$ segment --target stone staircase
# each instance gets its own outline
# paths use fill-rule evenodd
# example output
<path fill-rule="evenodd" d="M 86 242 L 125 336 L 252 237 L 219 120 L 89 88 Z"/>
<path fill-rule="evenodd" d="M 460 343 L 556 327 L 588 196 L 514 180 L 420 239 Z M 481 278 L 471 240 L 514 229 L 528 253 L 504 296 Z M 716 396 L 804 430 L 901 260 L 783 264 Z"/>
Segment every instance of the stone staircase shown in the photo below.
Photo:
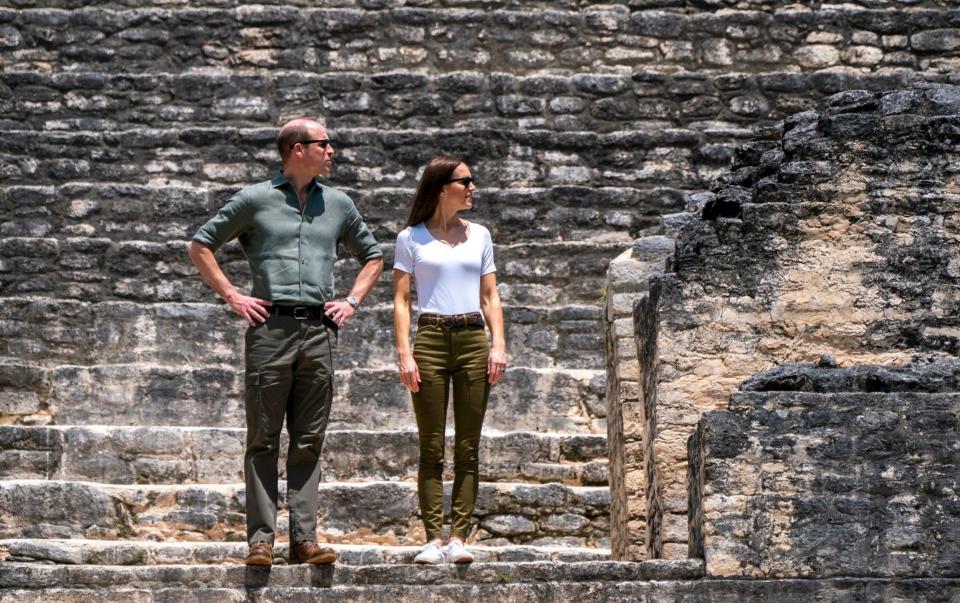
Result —
<path fill-rule="evenodd" d="M 412 8 L 397 0 L 268 6 L 213 0 L 189 3 L 115 1 L 89 8 L 83 0 L 21 0 L 0 12 L 0 545 L 0 602 L 30 600 L 432 600 L 469 597 L 526 601 L 642 597 L 709 600 L 713 592 L 736 598 L 751 590 L 703 580 L 702 561 L 611 562 L 603 325 L 607 264 L 722 172 L 756 126 L 817 105 L 826 95 L 852 87 L 875 90 L 952 77 L 956 46 L 940 27 L 949 5 L 933 0 L 905 11 L 885 0 L 771 11 L 777 3 L 747 0 L 723 12 L 704 2 L 670 2 L 668 9 L 586 2 L 517 3 L 510 0 L 451 0 Z M 439 151 L 462 155 L 481 181 L 474 218 L 493 232 L 512 368 L 492 394 L 481 451 L 482 482 L 473 539 L 478 561 L 471 569 L 407 567 L 421 538 L 415 501 L 416 439 L 408 397 L 395 376 L 391 336 L 389 270 L 340 340 L 336 397 L 325 447 L 319 530 L 341 556 L 337 569 L 276 568 L 270 573 L 227 565 L 243 554 L 241 326 L 198 279 L 185 254 L 185 242 L 238 187 L 267 178 L 276 167 L 274 140 L 278 123 L 305 113 L 327 120 L 337 152 L 331 183 L 354 198 L 392 263 L 392 242 L 406 216 L 419 168 Z M 226 272 L 241 287 L 247 280 L 245 262 L 236 244 L 219 253 Z M 345 258 L 335 268 L 339 292 L 349 285 L 358 265 Z M 758 585 L 755 593 L 777 592 L 778 585 Z M 790 592 L 810 594 L 799 582 Z"/>

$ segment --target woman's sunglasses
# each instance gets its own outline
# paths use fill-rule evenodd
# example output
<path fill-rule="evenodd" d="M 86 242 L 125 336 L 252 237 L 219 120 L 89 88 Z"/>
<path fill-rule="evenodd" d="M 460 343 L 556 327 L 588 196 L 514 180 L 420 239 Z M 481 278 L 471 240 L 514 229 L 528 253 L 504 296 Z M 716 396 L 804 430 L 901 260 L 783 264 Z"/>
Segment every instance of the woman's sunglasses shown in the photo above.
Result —
<path fill-rule="evenodd" d="M 448 180 L 447 183 L 460 182 L 466 189 L 472 184 L 476 183 L 475 177 L 469 176 L 471 177 L 465 177 Z"/>

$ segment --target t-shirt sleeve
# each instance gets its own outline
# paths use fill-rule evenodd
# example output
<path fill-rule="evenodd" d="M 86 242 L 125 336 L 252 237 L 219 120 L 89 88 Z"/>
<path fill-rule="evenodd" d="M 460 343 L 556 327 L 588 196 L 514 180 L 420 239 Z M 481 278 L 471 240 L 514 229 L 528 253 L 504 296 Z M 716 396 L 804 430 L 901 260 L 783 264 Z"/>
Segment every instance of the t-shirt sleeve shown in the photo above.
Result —
<path fill-rule="evenodd" d="M 394 269 L 413 274 L 415 261 L 414 262 L 413 244 L 409 228 L 399 232 L 396 242 L 395 253 Z"/>
<path fill-rule="evenodd" d="M 494 253 L 491 236 L 488 229 L 484 229 L 484 239 L 482 252 L 481 271 L 481 275 L 489 274 L 497 271 L 494 261 Z"/>
<path fill-rule="evenodd" d="M 251 218 L 250 206 L 239 192 L 231 198 L 223 207 L 194 234 L 193 240 L 198 242 L 215 251 L 229 241 L 237 237 L 250 226 Z"/>

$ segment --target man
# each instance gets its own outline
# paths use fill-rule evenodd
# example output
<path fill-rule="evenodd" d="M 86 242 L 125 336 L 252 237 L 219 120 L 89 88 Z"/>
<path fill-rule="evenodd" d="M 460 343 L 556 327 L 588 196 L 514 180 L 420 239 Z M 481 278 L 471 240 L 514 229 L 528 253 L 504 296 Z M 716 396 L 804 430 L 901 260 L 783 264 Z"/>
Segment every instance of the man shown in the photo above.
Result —
<path fill-rule="evenodd" d="M 246 448 L 244 463 L 249 553 L 245 561 L 248 565 L 271 565 L 275 533 L 280 435 L 285 414 L 290 439 L 286 466 L 290 525 L 290 563 L 334 563 L 334 549 L 316 544 L 316 522 L 321 450 L 332 399 L 333 357 L 338 329 L 351 319 L 383 270 L 382 252 L 349 197 L 341 192 L 320 184 L 316 178 L 331 173 L 334 151 L 323 125 L 312 119 L 296 119 L 282 125 L 277 142 L 283 169 L 271 180 L 246 187 L 233 196 L 222 209 L 196 232 L 188 253 L 206 283 L 250 325 L 246 334 Z M 238 292 L 224 274 L 213 254 L 217 248 L 237 237 L 249 261 L 254 285 L 250 296 Z M 363 265 L 346 300 L 333 301 L 333 267 L 339 240 Z"/>

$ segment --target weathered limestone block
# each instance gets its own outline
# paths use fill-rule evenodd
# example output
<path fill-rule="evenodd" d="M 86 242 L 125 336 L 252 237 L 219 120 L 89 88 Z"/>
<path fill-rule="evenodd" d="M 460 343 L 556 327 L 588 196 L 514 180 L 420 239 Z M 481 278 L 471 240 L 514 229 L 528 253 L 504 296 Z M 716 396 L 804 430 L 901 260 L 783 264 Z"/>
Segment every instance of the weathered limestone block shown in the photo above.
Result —
<path fill-rule="evenodd" d="M 245 492 L 241 484 L 173 486 L 157 485 L 122 486 L 60 481 L 21 480 L 0 483 L 0 538 L 62 538 L 235 541 L 244 539 Z M 606 487 L 574 487 L 558 484 L 533 485 L 482 483 L 473 515 L 483 528 L 472 535 L 470 541 L 512 542 L 540 545 L 606 546 L 610 526 L 608 521 L 609 493 Z M 368 482 L 354 483 L 336 482 L 320 484 L 318 510 L 318 537 L 329 542 L 404 545 L 422 544 L 424 536 L 418 510 L 415 482 Z M 277 524 L 278 533 L 286 536 L 287 522 L 284 481 L 280 484 L 281 500 Z M 446 498 L 448 508 L 452 483 L 446 483 Z"/>
<path fill-rule="evenodd" d="M 0 31 L 0 62 L 24 70 L 52 64 L 72 65 L 76 71 L 116 71 L 118 67 L 157 73 L 232 67 L 247 70 L 267 68 L 313 72 L 327 71 L 388 70 L 426 64 L 445 72 L 470 67 L 507 68 L 520 75 L 549 67 L 578 73 L 600 64 L 628 75 L 631 68 L 656 66 L 673 70 L 697 71 L 714 64 L 732 64 L 741 69 L 770 67 L 812 45 L 838 52 L 881 34 L 912 34 L 901 52 L 916 66 L 920 57 L 946 55 L 957 46 L 955 31 L 945 13 L 954 6 L 943 0 L 908 6 L 886 0 L 795 8 L 768 2 L 745 1 L 721 4 L 728 11 L 714 11 L 716 4 L 674 2 L 649 3 L 635 7 L 548 4 L 535 15 L 512 2 L 487 4 L 463 3 L 459 6 L 378 4 L 359 9 L 350 4 L 317 7 L 305 5 L 292 10 L 214 2 L 194 9 L 160 2 L 160 7 L 147 10 L 128 2 L 109 8 L 71 6 L 69 11 L 46 7 L 8 13 Z M 699 49 L 708 43 L 737 49 L 722 61 Z M 201 26 L 214 24 L 220 35 L 213 40 Z M 392 90 L 406 82 L 385 79 L 382 88 Z M 31 108 L 43 102 L 39 99 L 24 107 Z M 456 47 L 445 43 L 456 38 Z"/>
<path fill-rule="evenodd" d="M 642 474 L 646 453 L 639 432 L 625 430 L 625 426 L 638 419 L 642 422 L 644 389 L 647 384 L 640 382 L 634 336 L 632 301 L 644 293 L 647 280 L 651 275 L 668 269 L 669 256 L 674 252 L 672 239 L 661 236 L 642 238 L 610 264 L 606 287 L 607 301 L 605 315 L 605 327 L 607 346 L 607 435 L 610 452 L 611 520 L 611 548 L 615 559 L 642 559 L 644 555 L 645 529 L 647 509 L 644 500 L 645 489 Z"/>
<path fill-rule="evenodd" d="M 0 556 L 5 562 L 50 563 L 77 565 L 186 565 L 235 564 L 247 554 L 246 542 L 174 542 L 38 539 L 0 539 Z M 608 560 L 609 556 L 604 549 L 518 545 L 499 547 L 474 545 L 471 549 L 478 563 L 521 561 L 529 562 L 548 561 L 579 562 Z M 348 566 L 364 566 L 388 564 L 411 564 L 416 554 L 421 550 L 421 546 L 390 546 L 367 544 L 358 545 L 331 543 L 340 564 Z M 289 545 L 278 542 L 274 548 L 275 562 L 285 561 L 289 553 Z"/>
<path fill-rule="evenodd" d="M 9 479 L 60 479 L 122 484 L 204 483 L 217 484 L 241 481 L 245 431 L 241 428 L 114 427 L 97 426 L 34 427 L 0 426 L 0 471 Z M 600 435 L 563 435 L 513 432 L 500 434 L 485 434 L 480 441 L 481 478 L 485 481 L 507 481 L 560 482 L 570 485 L 602 485 L 606 483 L 606 440 Z M 323 481 L 401 480 L 414 481 L 417 473 L 418 447 L 416 431 L 347 431 L 333 430 L 326 433 L 321 461 Z M 283 478 L 288 444 L 285 431 L 281 436 L 279 469 Z M 452 479 L 453 434 L 447 437 L 447 479 Z"/>
<path fill-rule="evenodd" d="M 887 576 L 956 576 L 960 565 L 960 498 L 956 492 L 960 470 L 960 363 L 953 360 L 927 365 L 917 363 L 901 369 L 873 366 L 844 369 L 790 365 L 768 371 L 745 383 L 742 392 L 732 395 L 729 410 L 705 413 L 690 440 L 691 541 L 690 556 L 705 557 L 708 575 L 767 577 Z"/>
<path fill-rule="evenodd" d="M 105 302 L 95 303 L 27 297 L 7 298 L 0 310 L 0 327 L 6 336 L 0 343 L 0 355 L 48 364 L 60 363 L 99 364 L 144 362 L 149 363 L 238 363 L 242 357 L 243 341 L 246 324 L 223 304 Z M 504 309 L 509 356 L 515 365 L 538 368 L 602 369 L 602 340 L 599 334 L 600 310 L 594 306 L 574 305 L 555 307 L 505 305 Z M 363 310 L 341 331 L 336 357 L 338 367 L 364 366 L 369 368 L 393 366 L 395 359 L 393 332 L 382 327 L 392 321 L 392 307 L 365 302 Z M 513 264 L 525 262 L 506 259 Z"/>
<path fill-rule="evenodd" d="M 128 141 L 142 144 L 157 133 L 142 132 L 147 128 L 206 126 L 217 123 L 269 127 L 288 118 L 315 112 L 318 106 L 339 132 L 346 128 L 382 128 L 386 119 L 394 127 L 409 129 L 433 128 L 439 115 L 449 127 L 507 129 L 536 127 L 554 130 L 605 132 L 635 129 L 637 116 L 679 121 L 716 120 L 749 126 L 756 118 L 776 121 L 796 111 L 783 101 L 795 92 L 813 108 L 828 95 L 843 89 L 881 89 L 905 86 L 920 79 L 949 81 L 949 73 L 942 73 L 952 50 L 924 51 L 925 72 L 918 73 L 912 53 L 868 45 L 814 45 L 849 67 L 839 65 L 814 72 L 816 60 L 803 73 L 787 66 L 778 47 L 735 51 L 735 43 L 712 38 L 699 43 L 703 64 L 724 66 L 726 71 L 713 73 L 696 70 L 665 74 L 651 64 L 620 75 L 599 74 L 507 76 L 520 66 L 505 66 L 509 73 L 393 71 L 368 73 L 367 64 L 355 66 L 356 71 L 325 73 L 294 71 L 260 74 L 220 66 L 197 73 L 43 73 L 30 69 L 3 72 L 0 83 L 11 91 L 5 105 L 0 100 L 0 124 L 9 121 L 11 130 L 126 130 Z M 620 71 L 632 63 L 647 63 L 659 53 L 656 49 L 617 47 L 604 52 L 594 63 L 613 63 L 606 68 Z M 375 156 L 377 148 L 338 147 L 338 166 L 352 164 L 355 156 Z M 734 62 L 743 56 L 774 63 L 759 74 Z M 654 38 L 636 37 L 632 43 L 659 45 Z M 272 51 L 252 50 L 253 55 L 272 56 Z M 792 81 L 788 89 L 768 82 Z M 637 102 L 637 96 L 659 99 L 655 102 Z M 711 161 L 712 167 L 725 168 L 727 163 Z M 868 72 L 883 63 L 884 72 Z M 9 148 L 22 153 L 23 143 Z M 672 46 L 689 53 L 690 46 Z M 732 76 L 743 81 L 731 87 Z"/>
<path fill-rule="evenodd" d="M 663 218 L 664 232 L 677 242 L 671 271 L 648 280 L 649 293 L 636 304 L 640 383 L 648 381 L 644 434 L 647 522 L 646 544 L 649 556 L 683 555 L 687 540 L 677 528 L 678 517 L 687 513 L 687 440 L 701 414 L 723 407 L 740 382 L 761 371 L 785 362 L 812 361 L 827 352 L 841 365 L 906 362 L 914 353 L 955 354 L 960 346 L 954 318 L 960 309 L 956 273 L 959 198 L 956 194 L 956 123 L 960 108 L 958 87 L 920 84 L 907 90 L 884 93 L 848 90 L 829 98 L 822 113 L 809 111 L 792 116 L 735 151 L 733 169 L 719 178 L 714 193 L 690 201 L 688 213 Z M 617 450 L 616 435 L 609 435 L 611 451 Z M 638 428 L 623 424 L 624 434 Z"/>
<path fill-rule="evenodd" d="M 353 566 L 345 564 L 321 572 L 301 565 L 259 570 L 228 564 L 193 567 L 133 567 L 57 566 L 33 564 L 5 564 L 0 567 L 0 580 L 9 586 L 0 592 L 0 599 L 5 603 L 54 597 L 73 602 L 182 600 L 243 601 L 252 587 L 265 600 L 276 601 L 303 598 L 321 602 L 386 603 L 397 600 L 423 603 L 439 600 L 539 601 L 544 600 L 629 600 L 638 598 L 656 603 L 680 600 L 703 603 L 719 600 L 758 602 L 779 598 L 801 601 L 854 599 L 905 600 L 927 603 L 949 602 L 960 585 L 959 580 L 927 578 L 902 580 L 843 578 L 812 580 L 737 580 L 704 578 L 701 560 L 651 561 L 635 564 L 605 561 L 570 563 L 555 561 L 512 563 L 503 561 L 491 563 L 474 563 L 469 569 L 448 565 L 426 568 L 406 564 Z"/>
<path fill-rule="evenodd" d="M 148 425 L 201 425 L 215 427 L 235 427 L 244 425 L 242 369 L 231 365 L 171 366 L 140 364 L 40 367 L 0 363 L 0 368 L 9 373 L 11 382 L 24 385 L 11 390 L 9 412 L 12 417 L 40 417 L 63 424 Z M 486 413 L 485 426 L 491 429 L 592 433 L 596 419 L 601 419 L 604 411 L 604 375 L 601 371 L 581 369 L 535 369 L 516 367 L 507 373 L 502 382 L 492 389 Z M 409 394 L 398 381 L 394 370 L 373 368 L 344 371 L 337 374 L 337 384 L 329 425 L 329 429 L 365 429 L 375 425 L 381 429 L 407 428 L 415 424 Z"/>
<path fill-rule="evenodd" d="M 560 132 L 542 128 L 504 129 L 490 124 L 438 129 L 435 123 L 412 130 L 385 130 L 378 128 L 341 126 L 336 135 L 341 145 L 352 149 L 342 157 L 328 181 L 331 186 L 361 189 L 413 186 L 423 158 L 441 148 L 472 159 L 472 167 L 484 175 L 488 187 L 561 187 L 571 185 L 631 188 L 639 181 L 653 187 L 703 188 L 708 181 L 696 167 L 720 167 L 694 155 L 690 149 L 700 143 L 731 143 L 730 132 L 679 127 L 663 129 L 643 124 L 628 131 L 596 132 L 581 129 Z M 206 126 L 179 129 L 140 129 L 136 134 L 140 139 L 135 156 L 118 150 L 130 146 L 128 132 L 84 132 L 8 131 L 0 142 L 0 156 L 25 157 L 25 145 L 31 145 L 30 170 L 10 174 L 10 184 L 42 185 L 60 183 L 67 175 L 71 179 L 144 185 L 160 180 L 188 181 L 201 186 L 237 188 L 272 176 L 279 165 L 270 149 L 275 128 L 212 127 Z M 575 157 L 578 165 L 556 165 L 557 152 Z M 530 150 L 520 158 L 510 153 L 511 145 Z M 86 159 L 95 148 L 98 159 L 95 163 Z M 230 162 L 211 162 L 210 157 L 226 157 Z M 584 217 L 583 231 L 593 221 L 589 215 Z M 578 196 L 576 205 L 582 206 L 584 200 Z"/>

